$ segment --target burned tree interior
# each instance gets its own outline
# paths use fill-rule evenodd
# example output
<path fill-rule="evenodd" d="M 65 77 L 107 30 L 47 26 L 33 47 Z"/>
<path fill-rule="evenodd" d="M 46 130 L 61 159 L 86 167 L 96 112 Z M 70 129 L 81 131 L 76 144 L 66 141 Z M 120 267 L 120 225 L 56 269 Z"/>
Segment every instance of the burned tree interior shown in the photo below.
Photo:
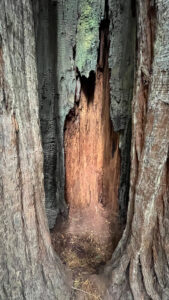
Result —
<path fill-rule="evenodd" d="M 40 0 L 34 7 L 34 16 L 36 40 L 36 48 L 40 106 L 39 110 L 44 158 L 44 182 L 46 198 L 46 210 L 53 246 L 62 261 L 72 272 L 75 286 L 84 288 L 90 276 L 99 272 L 101 266 L 105 265 L 111 258 L 113 252 L 122 235 L 126 221 L 129 192 L 131 132 L 131 102 L 133 89 L 135 45 L 135 26 L 134 1 L 127 1 L 125 5 L 109 6 L 107 0 L 102 6 L 96 0 L 93 8 L 90 2 L 84 5 L 75 1 L 66 8 L 61 2 Z M 120 65 L 115 57 L 116 53 L 125 63 Z M 113 8 L 118 12 L 113 22 Z M 122 32 L 118 23 L 121 17 L 121 28 L 126 26 Z M 112 27 L 115 28 L 115 34 L 111 34 Z M 87 47 L 86 53 L 83 47 Z M 116 47 L 112 46 L 116 42 Z"/>
<path fill-rule="evenodd" d="M 114 132 L 110 116 L 109 78 L 110 76 L 108 65 L 108 27 L 104 26 L 101 30 L 100 53 L 96 74 L 90 73 L 89 78 L 81 77 L 81 94 L 78 103 L 75 98 L 75 104 L 66 117 L 64 129 L 65 174 L 65 198 L 69 211 L 68 220 L 62 220 L 60 225 L 59 218 L 52 233 L 53 244 L 57 251 L 65 261 L 76 273 L 77 269 L 81 275 L 87 272 L 91 273 L 96 272 L 99 266 L 109 260 L 116 245 L 121 236 L 122 228 L 120 225 L 118 201 L 118 192 L 120 177 L 120 162 L 119 135 Z"/>

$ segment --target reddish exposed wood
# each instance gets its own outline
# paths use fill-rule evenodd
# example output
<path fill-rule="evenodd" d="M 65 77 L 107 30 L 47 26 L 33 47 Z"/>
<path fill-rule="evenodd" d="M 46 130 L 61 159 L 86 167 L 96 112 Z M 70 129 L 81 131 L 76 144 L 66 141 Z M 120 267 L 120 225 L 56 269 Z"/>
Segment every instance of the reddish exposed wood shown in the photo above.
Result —
<path fill-rule="evenodd" d="M 67 201 L 70 206 L 70 209 L 74 208 L 106 206 L 111 203 L 112 211 L 117 212 L 118 208 L 117 200 L 118 196 L 119 177 L 120 167 L 120 157 L 118 145 L 118 134 L 114 133 L 113 130 L 110 118 L 109 107 L 109 81 L 108 69 L 103 73 L 98 71 L 96 77 L 96 83 L 93 101 L 89 101 L 89 100 L 82 89 L 80 104 L 75 106 L 74 110 L 71 111 L 67 119 L 65 127 L 65 157 L 66 179 L 66 197 Z"/>

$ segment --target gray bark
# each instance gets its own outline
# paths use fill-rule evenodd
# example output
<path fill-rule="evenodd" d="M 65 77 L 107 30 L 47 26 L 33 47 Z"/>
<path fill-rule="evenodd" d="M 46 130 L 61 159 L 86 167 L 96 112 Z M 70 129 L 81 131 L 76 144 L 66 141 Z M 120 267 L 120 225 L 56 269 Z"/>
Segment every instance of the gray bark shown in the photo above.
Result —
<path fill-rule="evenodd" d="M 130 199 L 128 213 L 127 225 L 122 238 L 115 252 L 114 252 L 110 266 L 106 271 L 109 272 L 111 284 L 105 299 L 169 299 L 168 260 L 168 230 L 166 226 L 168 222 L 168 149 L 169 131 L 168 80 L 168 54 L 169 22 L 167 17 L 169 10 L 169 1 L 156 1 L 155 3 L 141 0 L 137 2 L 138 18 L 137 25 L 138 31 L 137 35 L 138 43 L 136 82 L 132 111 L 132 118 L 133 122 L 132 137 L 130 193 Z"/>
<path fill-rule="evenodd" d="M 67 285 L 63 267 L 52 248 L 50 238 L 44 206 L 43 172 L 42 165 L 42 152 L 39 125 L 37 84 L 37 74 L 35 56 L 35 39 L 32 14 L 32 6 L 31 1 L 26 1 L 22 0 L 14 1 L 2 0 L 0 3 L 0 154 L 0 225 L 0 299 L 30 299 L 69 299 L 69 289 Z"/>

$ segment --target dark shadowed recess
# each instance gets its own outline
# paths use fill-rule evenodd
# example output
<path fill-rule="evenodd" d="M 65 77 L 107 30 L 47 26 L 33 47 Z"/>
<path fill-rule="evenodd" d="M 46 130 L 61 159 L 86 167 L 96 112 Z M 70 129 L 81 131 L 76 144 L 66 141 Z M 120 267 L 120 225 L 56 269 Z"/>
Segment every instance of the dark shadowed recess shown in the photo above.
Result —
<path fill-rule="evenodd" d="M 94 98 L 94 97 L 95 86 L 96 76 L 94 71 L 90 71 L 89 77 L 87 78 L 84 76 L 81 77 L 81 87 L 85 94 L 87 99 L 88 99 L 88 103 L 92 102 Z"/>

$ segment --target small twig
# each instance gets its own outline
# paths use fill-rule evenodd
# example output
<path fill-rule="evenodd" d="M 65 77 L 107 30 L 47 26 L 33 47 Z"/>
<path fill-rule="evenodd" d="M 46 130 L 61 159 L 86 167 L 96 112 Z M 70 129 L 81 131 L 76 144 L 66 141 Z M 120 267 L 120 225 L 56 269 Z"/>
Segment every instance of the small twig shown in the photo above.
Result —
<path fill-rule="evenodd" d="M 72 289 L 82 292 L 89 295 L 90 296 L 95 297 L 93 298 L 98 299 L 98 296 L 96 296 L 83 290 L 78 288 L 72 287 Z M 101 300 L 101 298 L 99 295 L 99 299 Z"/>

